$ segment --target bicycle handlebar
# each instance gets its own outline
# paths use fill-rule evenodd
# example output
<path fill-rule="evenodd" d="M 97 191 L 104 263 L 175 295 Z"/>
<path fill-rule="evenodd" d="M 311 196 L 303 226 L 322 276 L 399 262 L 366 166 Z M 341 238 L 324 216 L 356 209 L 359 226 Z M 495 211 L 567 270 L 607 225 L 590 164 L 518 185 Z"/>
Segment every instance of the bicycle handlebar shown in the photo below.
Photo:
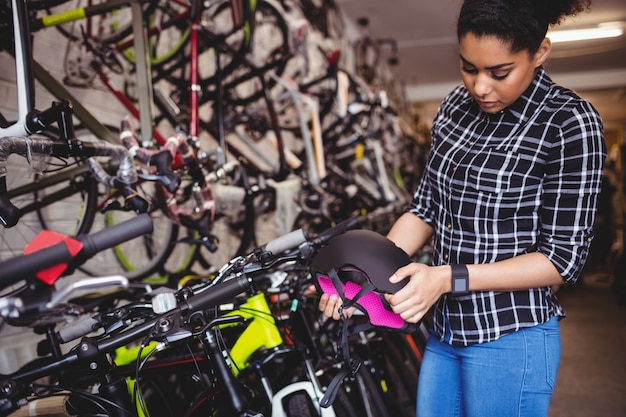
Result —
<path fill-rule="evenodd" d="M 149 214 L 144 213 L 118 224 L 112 226 L 106 229 L 87 235 L 80 235 L 76 238 L 83 243 L 83 249 L 80 256 L 92 257 L 99 252 L 103 250 L 117 245 L 137 237 L 154 232 L 152 220 Z"/>
<path fill-rule="evenodd" d="M 69 264 L 77 260 L 77 266 L 101 251 L 142 235 L 151 233 L 153 229 L 152 220 L 148 214 L 141 214 L 136 217 L 103 230 L 87 235 L 81 235 L 71 238 L 83 244 L 79 253 L 74 257 L 65 242 L 60 242 L 29 254 L 19 255 L 0 263 L 0 288 L 4 288 L 25 279 L 33 276 L 38 272 L 62 263 Z"/>
<path fill-rule="evenodd" d="M 34 367 L 28 365 L 9 375 L 0 375 L 0 386 L 8 387 L 0 393 L 0 406 L 5 402 L 12 402 L 22 394 L 21 389 L 22 384 L 53 374 L 67 366 L 95 359 L 95 355 L 101 355 L 133 342 L 149 338 L 168 344 L 203 333 L 207 329 L 219 323 L 220 317 L 210 321 L 200 332 L 186 322 L 197 313 L 231 301 L 241 293 L 248 292 L 253 288 L 255 272 L 261 271 L 265 268 L 264 264 L 251 269 L 249 275 L 245 270 L 231 275 L 228 267 L 223 268 L 227 273 L 229 279 L 198 289 L 194 294 L 192 289 L 186 289 L 191 295 L 181 300 L 175 308 L 119 333 L 97 340 L 84 337 L 78 346 L 62 356 L 54 358 L 41 358 Z M 287 251 L 298 249 L 304 244 L 308 242 L 310 246 L 317 247 L 325 244 L 333 237 L 359 226 L 363 219 L 355 218 L 344 221 L 312 238 L 306 232 L 299 230 L 273 240 L 252 253 L 247 262 L 259 255 L 279 259 L 292 259 Z M 107 233 L 99 232 L 96 238 L 97 243 L 88 241 L 86 251 L 90 252 L 92 247 L 100 247 L 99 244 L 111 244 L 112 240 Z M 88 320 L 80 327 L 89 329 L 94 324 L 94 320 Z M 185 292 L 179 294 L 184 297 Z"/>
<path fill-rule="evenodd" d="M 268 252 L 274 254 L 282 253 L 288 250 L 296 247 L 307 241 L 309 237 L 307 232 L 303 229 L 297 229 L 297 230 L 290 232 L 271 241 L 261 246 L 259 249 L 264 252 Z"/>

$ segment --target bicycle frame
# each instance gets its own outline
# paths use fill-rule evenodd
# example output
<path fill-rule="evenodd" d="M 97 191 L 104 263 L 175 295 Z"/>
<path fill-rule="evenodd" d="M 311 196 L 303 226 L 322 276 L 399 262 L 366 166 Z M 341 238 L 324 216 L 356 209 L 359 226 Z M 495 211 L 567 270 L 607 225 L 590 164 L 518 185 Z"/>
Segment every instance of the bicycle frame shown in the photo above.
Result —
<path fill-rule="evenodd" d="M 232 311 L 225 314 L 226 317 L 241 316 L 246 320 L 246 326 L 241 333 L 237 335 L 235 342 L 229 350 L 229 357 L 233 374 L 238 375 L 242 370 L 252 367 L 261 373 L 261 377 L 266 394 L 272 405 L 272 417 L 285 417 L 282 399 L 296 392 L 305 392 L 312 400 L 317 413 L 321 417 L 336 417 L 333 408 L 320 408 L 319 401 L 324 395 L 318 381 L 310 359 L 303 358 L 306 380 L 291 383 L 275 392 L 272 388 L 258 365 L 252 365 L 250 361 L 254 354 L 262 348 L 266 349 L 265 360 L 270 364 L 273 356 L 292 351 L 288 350 L 284 351 L 279 348 L 284 344 L 284 340 L 277 326 L 276 319 L 269 306 L 266 294 L 261 292 L 247 298 L 245 302 Z"/>
<path fill-rule="evenodd" d="M 35 92 L 34 88 L 33 73 L 31 64 L 32 50 L 27 22 L 28 22 L 27 10 L 25 1 L 15 0 L 11 0 L 13 25 L 13 34 L 15 42 L 15 61 L 16 81 L 18 94 L 17 111 L 17 121 L 7 127 L 0 128 L 0 137 L 13 136 L 26 136 L 32 133 L 29 125 L 28 118 L 34 107 Z"/>
<path fill-rule="evenodd" d="M 235 374 L 238 375 L 240 371 L 250 365 L 248 361 L 254 352 L 263 347 L 269 350 L 279 347 L 284 342 L 281 334 L 276 326 L 276 322 L 267 302 L 265 294 L 259 293 L 246 299 L 246 301 L 235 310 L 224 315 L 227 316 L 240 316 L 249 321 L 248 326 L 243 330 L 230 350 L 231 366 Z"/>
<path fill-rule="evenodd" d="M 113 0 L 97 5 L 75 9 L 42 17 L 33 22 L 33 31 L 43 28 L 55 26 L 74 21 L 109 12 L 124 6 L 130 6 L 132 14 L 133 43 L 125 47 L 134 47 L 136 55 L 142 57 L 147 57 L 148 46 L 144 29 L 144 24 L 141 4 L 148 0 Z M 153 109 L 152 102 L 152 85 L 149 60 L 145 59 L 136 61 L 136 67 L 139 92 L 139 110 L 136 115 L 140 121 L 142 138 L 152 138 Z M 54 88 L 48 88 L 56 97 L 68 97 L 69 92 L 53 80 L 46 78 L 41 80 L 44 85 L 53 84 Z M 93 120 L 89 120 L 90 123 L 84 123 L 96 136 L 103 133 L 103 129 Z M 43 75 L 43 67 L 35 75 Z M 78 115 L 81 120 L 80 115 L 89 114 L 81 111 Z"/>

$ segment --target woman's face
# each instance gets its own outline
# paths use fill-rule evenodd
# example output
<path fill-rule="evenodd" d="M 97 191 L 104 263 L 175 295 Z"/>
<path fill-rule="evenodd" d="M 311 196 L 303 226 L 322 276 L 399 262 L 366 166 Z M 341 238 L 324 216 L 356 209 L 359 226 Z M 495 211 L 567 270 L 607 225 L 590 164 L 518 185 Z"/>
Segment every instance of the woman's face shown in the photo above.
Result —
<path fill-rule="evenodd" d="M 531 55 L 525 50 L 513 54 L 510 50 L 510 45 L 494 36 L 488 36 L 478 37 L 472 33 L 468 33 L 459 40 L 460 65 L 463 82 L 470 93 L 483 111 L 490 113 L 496 113 L 503 110 L 517 100 L 531 83 L 538 67 L 542 65 L 550 50 L 550 42 L 546 38 L 536 54 Z"/>

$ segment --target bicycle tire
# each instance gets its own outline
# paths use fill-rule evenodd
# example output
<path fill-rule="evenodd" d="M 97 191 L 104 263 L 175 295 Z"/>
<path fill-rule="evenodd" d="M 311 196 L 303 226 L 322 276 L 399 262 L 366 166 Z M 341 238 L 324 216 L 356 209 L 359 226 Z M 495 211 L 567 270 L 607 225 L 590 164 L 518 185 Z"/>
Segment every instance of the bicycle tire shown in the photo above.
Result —
<path fill-rule="evenodd" d="M 390 400 L 386 402 L 394 408 L 394 415 L 401 416 L 411 417 L 415 416 L 416 410 L 417 391 L 419 371 L 421 364 L 421 357 L 418 357 L 409 344 L 407 338 L 412 336 L 398 333 L 388 332 L 383 336 L 382 351 L 383 367 L 386 377 L 386 395 Z"/>
<path fill-rule="evenodd" d="M 356 374 L 354 383 L 358 385 L 358 390 L 354 390 L 358 393 L 362 408 L 363 416 L 372 417 L 391 417 L 392 415 L 380 391 L 380 385 L 376 383 L 375 379 L 367 370 L 362 367 L 360 371 Z"/>
<path fill-rule="evenodd" d="M 113 44 L 117 43 L 132 33 L 132 23 L 133 19 L 132 12 L 130 7 L 121 7 L 110 12 L 99 13 L 87 18 L 80 18 L 66 23 L 62 23 L 54 26 L 62 35 L 70 41 L 78 41 L 82 40 L 83 36 L 81 27 L 85 26 L 83 19 L 89 19 L 86 24 L 89 28 L 93 27 L 97 27 L 95 39 L 102 43 Z M 99 3 L 106 3 L 108 0 L 88 0 L 65 1 L 55 0 L 49 4 L 45 5 L 46 0 L 42 0 L 43 5 L 48 15 L 76 11 L 82 7 L 86 7 L 85 3 L 91 7 Z M 155 9 L 159 2 L 151 1 L 143 1 L 144 18 L 150 15 Z M 88 37 L 93 35 L 89 32 Z"/>
<path fill-rule="evenodd" d="M 69 236 L 85 233 L 90 230 L 95 215 L 98 197 L 97 183 L 86 166 L 61 166 L 54 171 L 49 169 L 42 174 L 31 176 L 31 164 L 18 155 L 10 155 L 8 162 L 7 188 L 10 201 L 20 209 L 21 216 L 17 225 L 11 228 L 0 228 L 0 261 L 21 253 L 26 245 L 40 232 L 45 229 L 54 231 Z M 64 165 L 72 161 L 52 159 L 51 163 L 55 161 Z"/>
<path fill-rule="evenodd" d="M 206 32 L 221 34 L 232 33 L 226 40 L 227 45 L 220 54 L 221 84 L 225 93 L 224 99 L 234 105 L 245 105 L 257 100 L 262 97 L 264 93 L 258 82 L 258 77 L 263 75 L 264 71 L 272 70 L 279 75 L 283 72 L 290 54 L 289 33 L 289 27 L 284 17 L 284 12 L 276 5 L 267 0 L 259 0 L 256 6 L 254 21 L 254 30 L 251 43 L 247 45 L 244 30 L 234 30 L 232 25 L 230 2 L 220 4 L 216 9 L 207 11 L 208 17 L 202 20 L 207 22 L 204 26 Z M 212 51 L 210 56 L 203 54 L 204 58 L 208 63 L 208 73 L 200 75 L 203 94 L 201 98 L 201 103 L 214 100 L 216 95 L 216 86 L 220 77 L 216 74 L 213 55 Z M 259 68 L 254 69 L 247 60 L 251 58 Z M 274 80 L 268 80 L 269 87 L 275 85 Z"/>
<path fill-rule="evenodd" d="M 180 227 L 171 220 L 160 208 L 160 204 L 155 202 L 155 193 L 154 188 L 161 186 L 152 182 L 144 182 L 138 186 L 138 193 L 151 203 L 149 213 L 154 225 L 154 232 L 131 240 L 98 254 L 88 261 L 81 269 L 92 274 L 120 274 L 132 281 L 138 281 L 149 277 L 157 283 L 166 283 L 172 277 L 186 274 L 194 263 L 198 245 L 179 244 Z M 134 212 L 128 212 L 114 209 L 97 216 L 93 226 L 95 230 L 107 228 L 124 221 L 136 215 Z M 107 190 L 103 192 L 105 201 L 115 194 L 115 190 Z"/>
<path fill-rule="evenodd" d="M 149 213 L 154 225 L 154 231 L 147 235 L 137 238 L 116 246 L 110 250 L 109 258 L 113 257 L 114 265 L 118 265 L 122 269 L 120 273 L 132 281 L 150 278 L 157 283 L 167 283 L 171 277 L 183 275 L 189 270 L 194 261 L 197 249 L 196 245 L 179 244 L 178 237 L 181 228 L 174 223 L 159 208 L 153 208 Z M 136 214 L 114 210 L 105 213 L 102 223 L 104 228 L 120 223 Z M 93 269 L 93 262 L 89 262 L 85 267 Z M 104 257 L 105 253 L 99 256 Z M 107 261 L 106 265 L 111 265 Z"/>
<path fill-rule="evenodd" d="M 180 2 L 161 1 L 153 2 L 154 6 L 144 12 L 144 19 L 147 29 L 147 45 L 149 54 L 148 56 L 150 67 L 153 69 L 166 65 L 175 59 L 179 59 L 189 41 L 190 27 L 187 14 L 191 6 L 190 4 L 185 5 Z M 117 43 L 119 50 L 132 65 L 136 60 L 134 53 L 134 49 L 130 43 L 126 43 L 127 49 L 122 46 L 123 42 Z M 105 40 L 110 43 L 111 39 Z"/>
<path fill-rule="evenodd" d="M 364 416 L 361 410 L 356 406 L 357 402 L 353 399 L 354 393 L 351 389 L 350 385 L 346 384 L 342 384 L 338 389 L 335 400 L 331 406 L 337 417 L 360 417 Z M 322 386 L 322 389 L 326 389 L 336 374 L 338 369 L 330 367 L 330 368 L 324 369 L 320 372 L 319 381 Z"/>
<path fill-rule="evenodd" d="M 81 271 L 88 275 L 122 274 L 130 280 L 139 280 L 152 275 L 161 279 L 167 279 L 171 274 L 182 273 L 188 270 L 194 258 L 196 251 L 195 246 L 177 245 L 179 228 L 158 208 L 163 206 L 158 203 L 155 190 L 156 184 L 148 181 L 137 185 L 139 194 L 148 200 L 151 204 L 149 213 L 154 224 L 154 230 L 151 234 L 137 238 L 97 254 L 80 267 Z M 116 194 L 116 190 L 111 190 L 100 184 L 96 184 L 98 197 L 94 209 L 90 230 L 95 231 L 106 228 L 135 216 L 135 212 L 127 212 L 114 209 L 106 210 L 112 201 L 121 197 Z M 84 142 L 97 141 L 97 137 L 88 130 L 79 126 L 74 129 L 76 138 Z M 105 126 L 117 135 L 118 129 L 110 126 Z"/>
<path fill-rule="evenodd" d="M 94 54 L 92 47 L 99 49 L 101 44 L 108 51 L 117 53 L 107 54 L 105 59 L 102 52 L 97 54 L 99 63 L 109 67 L 113 73 L 125 73 L 132 74 L 135 70 L 136 59 L 134 45 L 131 9 L 126 7 L 107 13 L 99 14 L 67 23 L 58 24 L 54 26 L 68 41 L 64 60 L 65 82 L 74 86 L 90 86 L 97 74 L 93 68 Z M 162 67 L 175 60 L 183 51 L 189 37 L 189 25 L 184 13 L 190 8 L 178 2 L 152 1 L 143 5 L 143 18 L 146 28 L 146 39 L 147 57 L 151 68 Z M 134 76 L 126 76 L 129 81 L 136 82 Z M 53 15 L 57 10 L 48 10 Z M 118 18 L 122 23 L 115 23 Z M 57 9 L 68 8 L 63 6 Z"/>

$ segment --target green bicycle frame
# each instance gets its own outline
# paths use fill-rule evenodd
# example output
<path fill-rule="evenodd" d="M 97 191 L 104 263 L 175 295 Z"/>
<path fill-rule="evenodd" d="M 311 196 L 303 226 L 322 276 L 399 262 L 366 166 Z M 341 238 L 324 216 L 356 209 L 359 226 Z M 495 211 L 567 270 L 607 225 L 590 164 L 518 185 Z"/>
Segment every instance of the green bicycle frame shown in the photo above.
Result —
<path fill-rule="evenodd" d="M 248 298 L 245 303 L 240 306 L 235 310 L 226 314 L 228 316 L 241 316 L 250 321 L 247 326 L 239 336 L 230 351 L 231 366 L 235 375 L 239 374 L 240 370 L 245 369 L 249 364 L 249 360 L 253 353 L 262 347 L 269 349 L 275 348 L 284 343 L 283 338 L 276 324 L 276 322 L 267 302 L 267 299 L 264 293 L 260 293 Z"/>

